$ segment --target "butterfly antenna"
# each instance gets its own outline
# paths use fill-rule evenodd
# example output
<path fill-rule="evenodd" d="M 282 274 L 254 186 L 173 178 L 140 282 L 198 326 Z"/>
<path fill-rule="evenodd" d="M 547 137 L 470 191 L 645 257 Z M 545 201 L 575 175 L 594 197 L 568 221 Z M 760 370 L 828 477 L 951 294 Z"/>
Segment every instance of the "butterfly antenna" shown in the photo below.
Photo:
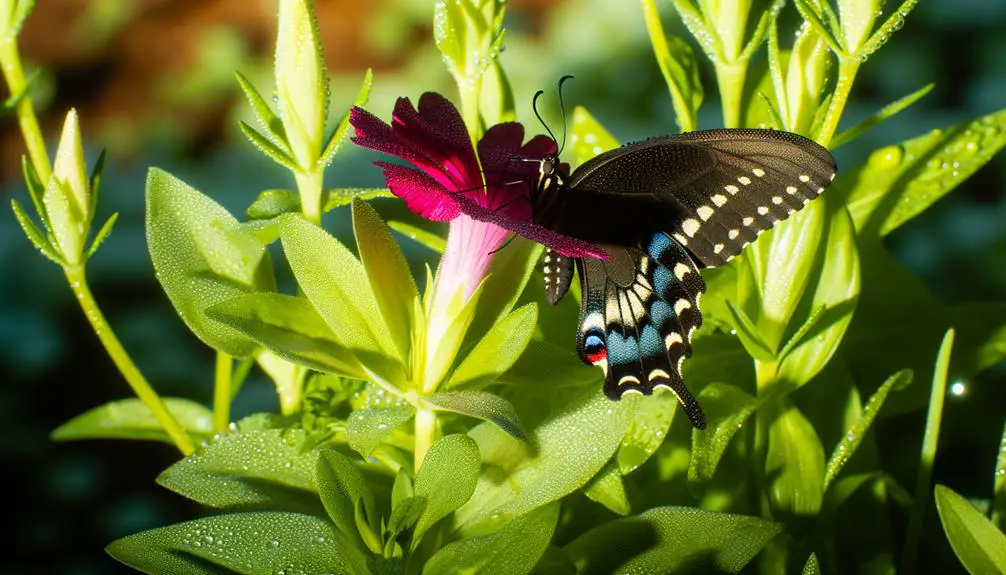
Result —
<path fill-rule="evenodd" d="M 557 154 L 557 155 L 561 155 L 566 142 L 567 128 L 566 114 L 564 106 L 564 102 L 562 96 L 562 87 L 567 80 L 575 78 L 570 75 L 564 75 L 558 80 L 557 89 L 561 115 L 563 128 L 563 136 L 562 143 Z"/>
<path fill-rule="evenodd" d="M 533 99 L 532 105 L 534 113 L 541 124 L 545 129 L 554 142 L 558 145 L 558 141 L 555 137 L 553 133 L 548 126 L 544 121 L 538 109 L 537 104 L 539 97 L 544 93 L 543 89 L 536 92 L 536 93 Z"/>

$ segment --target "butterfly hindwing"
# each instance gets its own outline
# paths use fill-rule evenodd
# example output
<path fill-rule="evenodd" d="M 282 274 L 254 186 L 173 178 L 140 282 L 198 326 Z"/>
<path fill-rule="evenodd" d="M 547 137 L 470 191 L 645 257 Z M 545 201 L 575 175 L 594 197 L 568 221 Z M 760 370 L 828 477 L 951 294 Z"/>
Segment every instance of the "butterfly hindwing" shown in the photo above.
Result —
<path fill-rule="evenodd" d="M 685 386 L 680 373 L 681 362 L 691 355 L 691 334 L 700 324 L 699 299 L 705 287 L 697 267 L 685 250 L 666 234 L 658 233 L 638 248 L 605 246 L 610 256 L 608 260 L 586 259 L 577 260 L 582 293 L 582 300 L 577 351 L 584 362 L 602 367 L 605 374 L 604 393 L 614 400 L 629 392 L 650 395 L 658 386 L 670 389 L 678 398 L 690 420 L 697 427 L 704 428 L 705 420 L 700 407 Z"/>
<path fill-rule="evenodd" d="M 565 256 L 549 248 L 545 253 L 543 261 L 543 271 L 547 300 L 550 305 L 556 305 L 569 289 L 574 271 L 574 259 Z"/>

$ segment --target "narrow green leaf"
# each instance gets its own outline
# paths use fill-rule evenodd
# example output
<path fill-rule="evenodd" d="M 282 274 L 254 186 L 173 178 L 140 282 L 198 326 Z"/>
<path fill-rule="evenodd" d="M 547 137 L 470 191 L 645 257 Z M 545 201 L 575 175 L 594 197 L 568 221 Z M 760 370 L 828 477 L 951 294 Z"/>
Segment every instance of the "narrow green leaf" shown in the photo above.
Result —
<path fill-rule="evenodd" d="M 301 452 L 300 444 L 307 435 L 301 430 L 266 429 L 245 431 L 219 436 L 203 450 L 174 464 L 158 476 L 157 484 L 208 507 L 226 509 L 282 509 L 316 513 L 318 509 L 315 481 L 316 451 Z"/>
<path fill-rule="evenodd" d="M 439 235 L 405 222 L 393 220 L 390 220 L 385 223 L 393 230 L 438 253 L 443 253 L 446 246 L 446 239 Z"/>
<path fill-rule="evenodd" d="M 856 56 L 860 58 L 864 58 L 870 55 L 887 42 L 892 34 L 903 27 L 905 19 L 918 2 L 918 0 L 905 0 L 888 18 L 880 27 L 876 29 L 869 39 L 857 53 Z"/>
<path fill-rule="evenodd" d="M 999 530 L 964 498 L 949 488 L 942 485 L 936 485 L 934 492 L 936 504 L 945 534 L 958 558 L 969 573 L 976 575 L 1006 572 L 1006 536 Z"/>
<path fill-rule="evenodd" d="M 827 305 L 820 305 L 813 310 L 805 321 L 789 339 L 780 351 L 778 355 L 780 358 L 784 358 L 795 348 L 806 341 L 809 335 L 819 323 L 827 309 Z"/>
<path fill-rule="evenodd" d="M 454 412 L 473 417 L 493 423 L 508 434 L 521 441 L 527 441 L 527 437 L 521 427 L 517 413 L 513 406 L 505 399 L 497 395 L 487 392 L 466 390 L 452 392 L 436 393 L 423 398 L 436 409 Z"/>
<path fill-rule="evenodd" d="M 930 83 L 914 92 L 888 104 L 869 117 L 861 121 L 835 136 L 829 146 L 831 150 L 837 149 L 843 145 L 852 141 L 864 134 L 878 124 L 890 118 L 913 104 L 926 95 L 935 87 L 935 83 Z"/>
<path fill-rule="evenodd" d="M 529 303 L 515 310 L 495 324 L 491 328 L 454 371 L 449 380 L 444 384 L 443 389 L 463 387 L 470 390 L 480 388 L 492 383 L 503 373 L 510 369 L 524 351 L 531 339 L 537 323 L 537 304 Z"/>
<path fill-rule="evenodd" d="M 815 553 L 811 553 L 806 562 L 802 570 L 802 575 L 821 575 L 821 571 L 817 557 Z"/>
<path fill-rule="evenodd" d="M 583 106 L 576 106 L 573 111 L 570 143 L 575 165 L 578 165 L 606 151 L 619 147 L 619 143 Z"/>
<path fill-rule="evenodd" d="M 372 491 L 361 471 L 345 456 L 331 449 L 322 449 L 317 451 L 316 480 L 319 494 L 325 509 L 337 528 L 350 540 L 360 546 L 364 543 L 357 525 L 357 506 L 362 504 L 364 514 L 369 518 L 376 518 L 377 509 Z"/>
<path fill-rule="evenodd" d="M 36 212 L 40 219 L 44 230 L 51 234 L 52 232 L 51 225 L 49 221 L 46 208 L 43 201 L 43 197 L 45 192 L 45 187 L 39 179 L 37 172 L 27 156 L 22 156 L 22 170 L 28 193 Z"/>
<path fill-rule="evenodd" d="M 403 380 L 404 369 L 386 324 L 374 319 L 381 317 L 379 307 L 362 265 L 347 248 L 322 229 L 296 216 L 288 215 L 281 218 L 281 239 L 285 253 L 300 287 L 325 321 L 365 367 L 392 385 Z"/>
<path fill-rule="evenodd" d="M 672 0 L 675 9 L 682 21 L 699 43 L 710 60 L 715 64 L 722 64 L 722 43 L 719 36 L 696 5 L 693 0 Z"/>
<path fill-rule="evenodd" d="M 235 72 L 235 76 L 261 126 L 267 130 L 284 152 L 289 153 L 289 146 L 281 119 L 275 114 L 262 96 L 249 80 L 239 72 Z"/>
<path fill-rule="evenodd" d="M 950 191 L 984 165 L 1006 144 L 1006 109 L 992 114 L 942 130 L 936 130 L 894 146 L 884 147 L 873 152 L 865 163 L 840 175 L 833 186 L 844 196 L 859 235 L 883 236 L 916 216 Z"/>
<path fill-rule="evenodd" d="M 380 312 L 397 349 L 398 355 L 404 362 L 408 361 L 412 343 L 412 304 L 419 294 L 407 262 L 390 231 L 374 208 L 359 199 L 354 199 L 352 205 L 353 227 L 359 255 Z"/>
<path fill-rule="evenodd" d="M 267 348 L 281 358 L 324 372 L 361 379 L 366 378 L 366 374 L 353 354 L 339 339 L 311 304 L 304 298 L 272 293 L 256 293 L 236 297 L 216 304 L 207 310 L 208 316 L 238 331 L 255 342 Z"/>
<path fill-rule="evenodd" d="M 409 475 L 404 468 L 400 468 L 397 472 L 391 495 L 391 504 L 393 510 L 399 506 L 403 501 L 414 496 L 414 491 L 412 481 Z"/>
<path fill-rule="evenodd" d="M 835 35 L 835 30 L 822 20 L 822 14 L 816 10 L 815 5 L 808 0 L 795 0 L 794 4 L 801 16 L 826 42 L 833 52 L 841 58 L 848 58 L 849 56 L 842 45 L 842 41 Z"/>
<path fill-rule="evenodd" d="M 598 368 L 583 364 L 576 355 L 569 350 L 533 338 L 523 353 L 509 370 L 500 376 L 499 381 L 508 385 L 533 387 L 541 384 L 541 374 L 549 373 L 549 386 L 577 392 L 585 386 L 599 381 L 603 374 Z"/>
<path fill-rule="evenodd" d="M 139 399 L 132 398 L 113 401 L 86 411 L 61 425 L 51 433 L 50 438 L 55 441 L 68 441 L 90 439 L 127 439 L 152 440 L 173 443 L 149 409 Z M 168 410 L 187 433 L 197 440 L 205 440 L 213 435 L 212 412 L 202 405 L 186 399 L 178 398 L 164 398 L 164 402 Z"/>
<path fill-rule="evenodd" d="M 994 525 L 1002 531 L 1006 526 L 1006 426 L 1004 428 L 996 461 L 994 477 L 994 482 L 992 511 L 991 518 Z"/>
<path fill-rule="evenodd" d="M 261 134 L 243 121 L 238 123 L 242 132 L 255 147 L 266 156 L 281 165 L 295 172 L 299 172 L 300 168 L 297 164 L 295 159 L 286 151 Z"/>
<path fill-rule="evenodd" d="M 890 391 L 904 388 L 911 382 L 913 375 L 912 370 L 902 370 L 889 377 L 871 397 L 864 409 L 860 420 L 845 434 L 832 453 L 826 465 L 823 489 L 827 491 L 831 483 L 856 451 L 883 406 Z"/>
<path fill-rule="evenodd" d="M 105 239 L 109 236 L 118 217 L 118 212 L 111 215 L 102 226 L 92 241 L 85 254 L 85 261 L 89 259 L 94 255 Z"/>
<path fill-rule="evenodd" d="M 178 575 L 217 575 L 238 573 L 259 574 L 284 572 L 293 565 L 303 573 L 364 573 L 365 558 L 350 547 L 329 522 L 314 516 L 285 512 L 262 512 L 217 515 L 146 531 L 118 539 L 105 549 L 115 559 L 142 572 Z"/>
<path fill-rule="evenodd" d="M 46 257 L 57 264 L 62 266 L 66 264 L 57 250 L 42 231 L 38 229 L 27 214 L 16 200 L 12 198 L 11 202 L 13 211 L 17 220 L 29 241 Z"/>
<path fill-rule="evenodd" d="M 262 191 L 256 199 L 245 211 L 245 216 L 250 220 L 269 220 L 286 213 L 296 213 L 300 211 L 301 207 L 299 195 L 291 190 L 281 189 L 270 189 Z"/>
<path fill-rule="evenodd" d="M 96 212 L 106 157 L 106 153 L 103 148 L 89 176 L 88 182 L 88 186 L 90 190 L 90 199 L 89 214 L 95 214 Z"/>
<path fill-rule="evenodd" d="M 766 477 L 770 478 L 769 497 L 774 509 L 802 516 L 813 516 L 820 510 L 823 498 L 824 468 L 824 455 L 823 448 L 814 428 L 798 408 L 784 401 L 771 421 L 768 434 L 768 447 L 765 466 Z"/>
<path fill-rule="evenodd" d="M 596 475 L 589 482 L 584 488 L 584 494 L 590 499 L 604 506 L 611 511 L 622 516 L 626 516 L 631 512 L 631 508 L 622 479 L 623 474 L 620 470 L 616 461 L 612 460 Z"/>
<path fill-rule="evenodd" d="M 731 301 L 727 300 L 726 303 L 730 312 L 738 338 L 746 350 L 752 358 L 765 362 L 774 362 L 776 358 L 770 346 L 764 339 L 753 322 L 740 308 Z"/>
<path fill-rule="evenodd" d="M 687 478 L 692 482 L 706 482 L 712 478 L 729 444 L 741 427 L 762 402 L 732 385 L 718 382 L 713 382 L 702 389 L 697 398 L 705 411 L 707 418 L 707 426 L 705 430 L 692 429 L 692 445 Z"/>
<path fill-rule="evenodd" d="M 331 135 L 326 143 L 317 163 L 318 169 L 323 169 L 331 163 L 332 159 L 336 154 L 344 141 L 350 125 L 349 120 L 352 107 L 344 115 Z M 373 70 L 369 67 L 365 74 L 363 81 L 356 97 L 353 102 L 353 107 L 358 106 L 364 106 L 367 102 L 372 89 L 373 79 Z"/>
<path fill-rule="evenodd" d="M 622 475 L 627 475 L 647 461 L 662 444 L 678 411 L 679 403 L 673 393 L 661 390 L 652 395 L 638 398 L 631 417 L 631 422 L 623 438 L 615 459 Z"/>
<path fill-rule="evenodd" d="M 913 572 L 918 555 L 927 506 L 933 467 L 938 445 L 950 358 L 954 342 L 955 331 L 951 327 L 945 334 L 938 351 L 926 420 L 926 424 L 920 456 L 914 499 L 915 503 L 910 514 L 903 554 L 902 568 L 904 572 Z"/>
<path fill-rule="evenodd" d="M 193 332 L 209 346 L 235 357 L 249 356 L 258 346 L 242 334 L 206 316 L 206 310 L 217 303 L 248 293 L 275 290 L 272 266 L 265 244 L 249 233 L 220 205 L 170 174 L 157 169 L 150 169 L 146 186 L 146 228 L 149 251 L 159 281 L 178 313 Z"/>
<path fill-rule="evenodd" d="M 770 541 L 781 531 L 781 526 L 755 517 L 708 511 L 693 507 L 658 507 L 636 516 L 603 523 L 562 548 L 581 573 L 664 573 L 690 572 L 697 573 L 738 573 Z"/>
<path fill-rule="evenodd" d="M 394 540 L 402 532 L 413 527 L 417 522 L 425 510 L 427 502 L 426 497 L 408 497 L 395 506 L 389 519 L 386 531 L 386 539 L 389 544 L 394 542 Z"/>
<path fill-rule="evenodd" d="M 681 132 L 694 131 L 697 127 L 696 113 L 704 96 L 699 76 L 698 62 L 690 46 L 682 38 L 665 34 L 658 9 L 654 0 L 642 0 L 643 13 L 652 46 L 659 66 L 672 98 L 677 123 Z"/>
<path fill-rule="evenodd" d="M 463 286 L 459 286 L 447 308 L 457 310 L 456 314 L 447 328 L 442 334 L 437 342 L 426 342 L 427 349 L 433 347 L 432 354 L 427 353 L 424 361 L 422 379 L 425 388 L 436 388 L 442 383 L 457 359 L 459 351 L 475 316 L 487 277 L 482 282 L 465 302 L 464 299 Z M 427 293 L 435 290 L 426 289 Z"/>
<path fill-rule="evenodd" d="M 322 212 L 326 213 L 336 208 L 348 205 L 355 199 L 368 200 L 379 198 L 395 198 L 388 188 L 337 188 L 326 190 L 325 193 L 326 201 Z"/>
<path fill-rule="evenodd" d="M 481 95 L 480 107 L 485 123 L 490 126 L 506 122 L 511 122 L 516 120 L 514 97 L 512 88 L 504 68 L 498 59 L 493 59 L 483 78 L 483 85 Z"/>
<path fill-rule="evenodd" d="M 534 272 L 544 248 L 536 243 L 517 237 L 504 249 L 494 255 L 481 286 L 479 305 L 471 322 L 465 342 L 465 347 L 472 345 L 506 317 L 511 311 L 521 295 Z"/>
<path fill-rule="evenodd" d="M 415 410 L 411 405 L 405 404 L 396 406 L 384 407 L 372 407 L 356 410 L 348 417 L 346 433 L 349 446 L 365 458 L 369 458 L 374 450 L 385 441 L 393 431 L 413 417 Z"/>
<path fill-rule="evenodd" d="M 523 575 L 529 573 L 545 553 L 558 521 L 560 507 L 557 502 L 533 510 L 509 523 L 499 530 L 487 535 L 466 538 L 447 544 L 436 552 L 423 569 L 423 575 L 442 575 L 464 573 L 477 573 L 481 575 Z"/>
<path fill-rule="evenodd" d="M 417 546 L 426 532 L 435 523 L 457 509 L 470 499 L 475 490 L 479 475 L 480 465 L 479 449 L 475 441 L 464 435 L 455 434 L 446 436 L 434 442 L 427 453 L 415 478 L 414 491 L 416 497 L 426 497 L 427 505 L 415 527 L 412 544 L 413 548 Z"/>
<path fill-rule="evenodd" d="M 373 554 L 377 554 L 382 552 L 382 540 L 381 542 L 382 531 L 376 529 L 370 525 L 370 521 L 364 507 L 364 503 L 362 499 L 357 499 L 354 508 L 354 523 L 359 534 L 366 548 Z"/>

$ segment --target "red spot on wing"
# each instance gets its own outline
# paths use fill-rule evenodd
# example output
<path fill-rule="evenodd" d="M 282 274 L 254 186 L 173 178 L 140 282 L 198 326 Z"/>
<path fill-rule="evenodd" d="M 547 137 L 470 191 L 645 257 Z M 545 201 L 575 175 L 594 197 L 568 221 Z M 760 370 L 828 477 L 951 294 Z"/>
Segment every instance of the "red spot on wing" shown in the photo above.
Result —
<path fill-rule="evenodd" d="M 587 360 L 593 364 L 596 364 L 605 359 L 607 353 L 606 348 L 602 347 L 601 346 L 600 350 L 594 353 L 587 353 L 586 356 Z"/>

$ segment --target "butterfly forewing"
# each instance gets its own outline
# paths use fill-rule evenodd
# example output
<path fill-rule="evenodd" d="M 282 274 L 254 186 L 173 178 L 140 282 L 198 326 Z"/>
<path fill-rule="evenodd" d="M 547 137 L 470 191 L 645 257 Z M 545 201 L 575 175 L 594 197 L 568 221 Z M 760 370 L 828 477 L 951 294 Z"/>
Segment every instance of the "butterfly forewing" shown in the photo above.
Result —
<path fill-rule="evenodd" d="M 699 298 L 705 287 L 696 265 L 682 247 L 660 232 L 639 248 L 606 246 L 610 256 L 608 260 L 585 259 L 577 261 L 583 294 L 578 339 L 578 353 L 584 362 L 600 366 L 605 372 L 604 392 L 614 400 L 632 392 L 649 395 L 657 388 L 666 388 L 675 393 L 693 424 L 700 428 L 704 427 L 705 419 L 699 406 L 685 386 L 680 373 L 681 362 L 691 355 L 691 334 L 702 321 L 698 310 Z"/>

